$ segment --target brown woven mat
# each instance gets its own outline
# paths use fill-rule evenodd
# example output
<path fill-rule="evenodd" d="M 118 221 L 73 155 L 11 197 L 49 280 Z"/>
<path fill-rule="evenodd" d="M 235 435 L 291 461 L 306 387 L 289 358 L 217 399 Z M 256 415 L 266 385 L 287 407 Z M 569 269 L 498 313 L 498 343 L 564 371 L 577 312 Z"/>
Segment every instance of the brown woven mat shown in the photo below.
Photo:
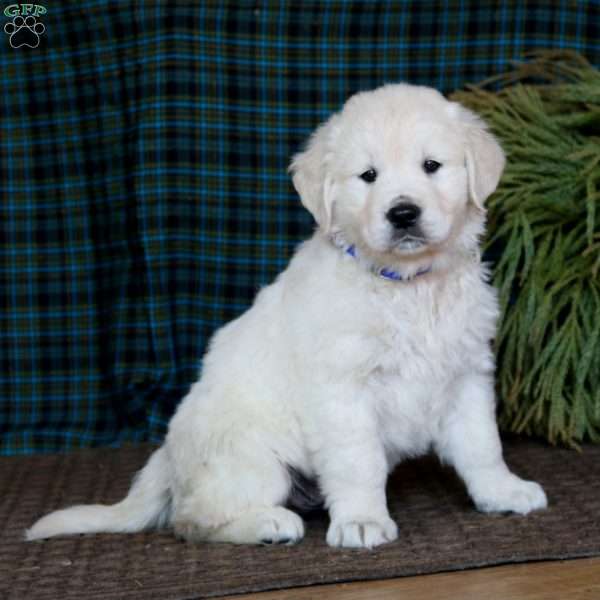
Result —
<path fill-rule="evenodd" d="M 506 459 L 519 475 L 538 480 L 547 490 L 551 509 L 527 517 L 478 514 L 473 508 L 462 486 L 450 469 L 442 468 L 435 459 L 412 461 L 400 466 L 391 480 L 388 491 L 390 511 L 399 524 L 399 541 L 372 551 L 329 549 L 324 542 L 326 516 L 319 513 L 307 518 L 307 537 L 296 547 L 239 547 L 217 544 L 190 545 L 176 540 L 167 532 L 150 532 L 132 535 L 90 535 L 28 543 L 22 542 L 22 531 L 38 517 L 52 509 L 75 503 L 116 501 L 126 493 L 133 473 L 141 467 L 152 448 L 147 447 L 89 450 L 63 455 L 0 459 L 0 597 L 9 600 L 66 599 L 189 599 L 312 584 L 392 577 L 513 562 L 600 555 L 600 447 L 586 447 L 583 453 L 550 448 L 536 443 L 513 440 L 505 444 Z"/>

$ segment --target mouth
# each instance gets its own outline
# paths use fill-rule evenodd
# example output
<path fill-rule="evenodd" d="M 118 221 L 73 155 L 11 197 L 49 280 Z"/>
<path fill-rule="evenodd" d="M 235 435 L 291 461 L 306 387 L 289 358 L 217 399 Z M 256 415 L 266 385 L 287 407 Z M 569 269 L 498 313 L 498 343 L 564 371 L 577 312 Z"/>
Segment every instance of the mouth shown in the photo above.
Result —
<path fill-rule="evenodd" d="M 413 252 L 419 250 L 428 244 L 426 238 L 409 235 L 404 235 L 393 240 L 393 249 L 403 252 Z"/>

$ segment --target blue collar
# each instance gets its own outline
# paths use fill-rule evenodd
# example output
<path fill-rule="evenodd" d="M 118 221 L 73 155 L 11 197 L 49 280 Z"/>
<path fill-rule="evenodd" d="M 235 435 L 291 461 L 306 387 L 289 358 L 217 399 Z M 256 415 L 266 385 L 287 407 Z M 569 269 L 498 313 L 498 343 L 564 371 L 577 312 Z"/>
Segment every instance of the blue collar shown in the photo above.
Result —
<path fill-rule="evenodd" d="M 368 270 L 383 279 L 395 281 L 408 281 L 422 275 L 428 274 L 431 270 L 431 265 L 425 268 L 422 268 L 411 276 L 402 275 L 402 274 L 388 267 L 380 267 L 369 263 Z M 355 244 L 348 244 L 342 240 L 340 236 L 331 236 L 331 240 L 333 244 L 358 261 L 362 262 L 358 255 Z"/>

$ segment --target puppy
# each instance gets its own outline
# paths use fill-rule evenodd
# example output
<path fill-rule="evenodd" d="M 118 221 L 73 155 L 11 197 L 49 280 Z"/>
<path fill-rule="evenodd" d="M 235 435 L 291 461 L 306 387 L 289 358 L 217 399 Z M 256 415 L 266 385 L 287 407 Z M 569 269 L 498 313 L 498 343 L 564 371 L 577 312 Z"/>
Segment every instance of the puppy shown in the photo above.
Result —
<path fill-rule="evenodd" d="M 494 359 L 490 346 L 498 313 L 497 300 L 480 260 L 478 241 L 484 230 L 484 202 L 497 186 L 505 162 L 502 150 L 478 116 L 429 88 L 398 84 L 355 95 L 315 133 L 291 164 L 294 186 L 319 225 L 314 235 L 298 249 L 286 270 L 258 294 L 250 310 L 215 333 L 204 360 L 202 374 L 173 416 L 166 439 L 135 479 L 127 498 L 114 505 L 77 506 L 42 517 L 26 534 L 27 540 L 85 532 L 130 532 L 168 525 L 186 539 L 244 544 L 297 542 L 303 535 L 303 519 L 290 509 L 296 500 L 310 504 L 321 501 L 304 484 L 312 480 L 331 518 L 326 541 L 333 546 L 370 548 L 397 539 L 397 526 L 388 513 L 385 492 L 387 475 L 399 461 L 435 450 L 442 461 L 454 466 L 479 511 L 527 513 L 548 504 L 542 488 L 511 473 L 504 462 L 495 418 Z"/>

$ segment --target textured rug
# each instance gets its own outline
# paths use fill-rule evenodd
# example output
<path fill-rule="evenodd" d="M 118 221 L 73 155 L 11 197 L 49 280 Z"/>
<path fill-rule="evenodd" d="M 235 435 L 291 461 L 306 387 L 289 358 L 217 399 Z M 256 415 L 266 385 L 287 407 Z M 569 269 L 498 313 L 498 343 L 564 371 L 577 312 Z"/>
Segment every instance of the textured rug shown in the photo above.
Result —
<path fill-rule="evenodd" d="M 229 545 L 192 545 L 181 542 L 165 531 L 128 535 L 109 534 L 80 536 L 29 543 L 22 542 L 23 530 L 38 517 L 52 509 L 76 503 L 117 501 L 126 493 L 133 473 L 141 467 L 152 449 L 148 446 L 113 450 L 88 450 L 65 455 L 2 458 L 0 464 L 0 596 L 5 600 L 70 599 L 157 599 L 184 600 L 271 589 L 355 580 L 387 578 L 508 563 L 600 555 L 600 447 L 585 447 L 583 453 L 551 448 L 533 442 L 510 440 L 504 445 L 507 461 L 519 475 L 539 481 L 547 490 L 551 508 L 527 517 L 477 514 L 453 470 L 442 467 L 432 458 L 409 462 L 399 467 L 390 481 L 388 492 L 390 511 L 399 524 L 399 541 L 372 551 L 329 549 L 324 542 L 327 520 L 324 513 L 315 513 L 306 517 L 307 537 L 296 547 L 237 547 Z"/>

